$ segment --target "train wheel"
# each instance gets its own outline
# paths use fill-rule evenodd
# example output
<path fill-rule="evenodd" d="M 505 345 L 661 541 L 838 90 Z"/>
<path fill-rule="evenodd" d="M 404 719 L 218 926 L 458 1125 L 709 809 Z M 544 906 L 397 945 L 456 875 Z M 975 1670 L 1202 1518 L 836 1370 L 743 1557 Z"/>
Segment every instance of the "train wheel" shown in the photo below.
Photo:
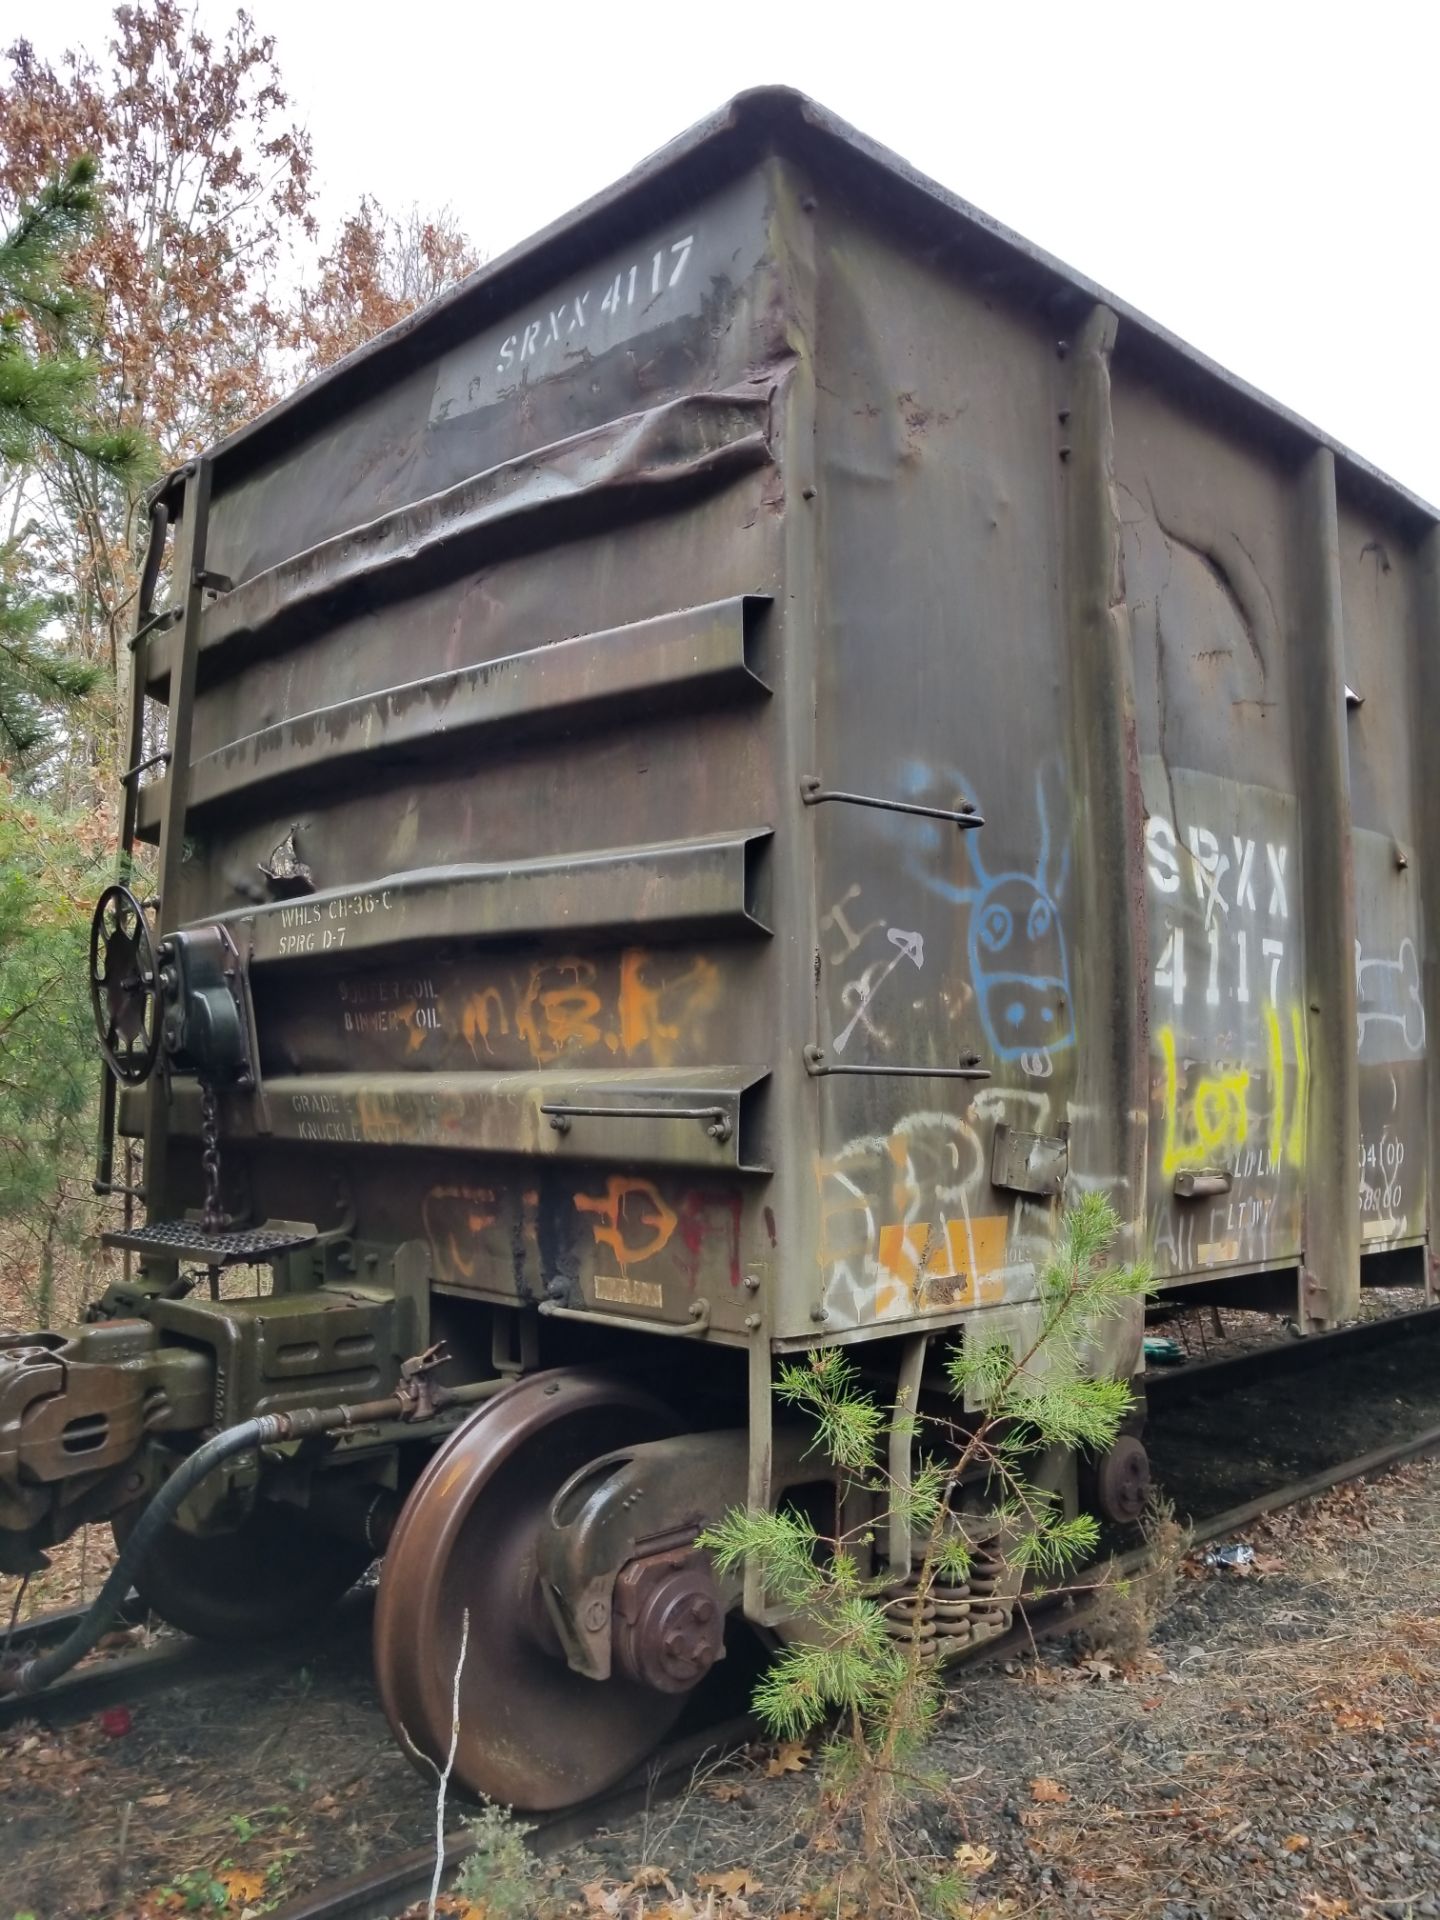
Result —
<path fill-rule="evenodd" d="M 537 1582 L 536 1543 L 555 1494 L 574 1471 L 609 1451 L 674 1432 L 675 1417 L 646 1393 L 595 1373 L 542 1373 L 505 1388 L 439 1448 L 404 1507 L 383 1563 L 375 1623 L 375 1666 L 385 1709 L 400 1745 L 412 1757 L 442 1769 L 454 1743 L 453 1779 L 472 1794 L 531 1811 L 575 1804 L 609 1787 L 645 1759 L 677 1718 L 685 1698 L 618 1675 L 601 1683 L 570 1670 L 558 1648 Z M 463 1665 L 459 1657 L 467 1613 L 468 1629 Z"/>
<path fill-rule="evenodd" d="M 161 1534 L 136 1575 L 136 1589 L 155 1614 L 180 1630 L 207 1640 L 259 1639 L 284 1634 L 325 1613 L 359 1578 L 374 1557 L 372 1549 L 319 1530 L 301 1509 L 261 1503 L 235 1531 L 198 1537 L 171 1525 Z M 142 1509 L 138 1507 L 111 1521 L 117 1544 L 123 1546 Z"/>

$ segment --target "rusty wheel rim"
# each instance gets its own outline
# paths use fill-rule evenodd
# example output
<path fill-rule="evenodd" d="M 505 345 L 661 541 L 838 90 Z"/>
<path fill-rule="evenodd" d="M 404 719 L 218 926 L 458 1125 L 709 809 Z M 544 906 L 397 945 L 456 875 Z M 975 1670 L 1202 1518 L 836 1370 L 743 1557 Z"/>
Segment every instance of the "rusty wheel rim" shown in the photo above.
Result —
<path fill-rule="evenodd" d="M 452 1781 L 472 1794 L 535 1812 L 571 1805 L 606 1789 L 643 1761 L 676 1720 L 685 1696 L 658 1692 L 619 1676 L 601 1684 L 573 1672 L 545 1639 L 535 1582 L 534 1542 L 553 1498 L 572 1472 L 610 1450 L 675 1431 L 675 1417 L 650 1395 L 601 1374 L 561 1371 L 533 1376 L 503 1390 L 442 1444 L 406 1502 L 382 1567 L 375 1623 L 375 1664 L 383 1705 L 399 1744 L 431 1779 L 450 1753 L 455 1682 L 465 1610 L 469 1616 Z"/>

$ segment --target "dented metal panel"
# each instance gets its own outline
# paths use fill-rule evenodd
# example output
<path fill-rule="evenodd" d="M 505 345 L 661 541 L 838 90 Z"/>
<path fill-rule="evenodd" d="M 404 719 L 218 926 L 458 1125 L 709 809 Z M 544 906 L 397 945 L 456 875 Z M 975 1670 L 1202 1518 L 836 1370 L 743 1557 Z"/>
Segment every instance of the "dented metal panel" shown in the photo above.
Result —
<path fill-rule="evenodd" d="M 420 1245 L 443 1292 L 698 1328 L 720 1344 L 864 1339 L 920 1326 L 1026 1324 L 1066 1194 L 1102 1187 L 1168 1283 L 1294 1269 L 1302 1325 L 1351 1311 L 1365 1255 L 1430 1245 L 1434 900 L 1425 848 L 1438 803 L 1418 733 L 1437 632 L 1433 514 L 1362 463 L 801 100 L 778 91 L 744 98 L 636 176 L 218 450 L 204 564 L 231 584 L 205 606 L 183 764 L 141 794 L 142 826 L 183 817 L 166 922 L 225 919 L 253 982 L 262 1085 L 223 1104 L 233 1205 L 259 1218 L 311 1220 L 384 1261 Z M 198 1109 L 179 1083 L 150 1109 L 177 1149 L 150 1206 L 174 1217 L 197 1193 Z M 172 635 L 155 648 L 152 685 L 163 694 L 183 663 Z M 1110 1359 L 1135 1364 L 1138 1329 L 1125 1326 Z"/>

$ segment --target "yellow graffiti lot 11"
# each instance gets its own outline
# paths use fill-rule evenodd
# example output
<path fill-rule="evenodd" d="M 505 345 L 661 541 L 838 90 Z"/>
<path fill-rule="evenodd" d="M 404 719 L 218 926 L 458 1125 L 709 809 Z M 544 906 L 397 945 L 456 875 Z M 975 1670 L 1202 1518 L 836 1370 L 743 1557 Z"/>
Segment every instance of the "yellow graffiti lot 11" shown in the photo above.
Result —
<path fill-rule="evenodd" d="M 1272 1167 L 1304 1165 L 1308 1065 L 1303 1014 L 1293 1003 L 1288 1012 L 1294 1063 L 1286 1062 L 1280 1012 L 1273 1006 L 1263 1007 L 1267 1070 L 1257 1077 L 1245 1066 L 1204 1072 L 1183 1087 L 1175 1028 L 1162 1024 L 1156 1036 L 1163 1072 L 1162 1105 L 1162 1171 L 1167 1180 L 1180 1170 L 1226 1164 L 1251 1142 L 1264 1142 Z"/>

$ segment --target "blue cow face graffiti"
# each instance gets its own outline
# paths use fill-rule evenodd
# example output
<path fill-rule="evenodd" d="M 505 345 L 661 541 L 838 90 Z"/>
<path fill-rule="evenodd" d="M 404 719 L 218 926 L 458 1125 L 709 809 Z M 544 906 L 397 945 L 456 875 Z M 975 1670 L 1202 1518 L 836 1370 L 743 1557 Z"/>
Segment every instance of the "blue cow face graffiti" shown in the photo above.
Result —
<path fill-rule="evenodd" d="M 995 1060 L 1020 1062 L 1028 1074 L 1048 1076 L 1054 1055 L 1074 1044 L 1068 959 L 1059 905 L 1068 875 L 1068 848 L 1054 856 L 1043 776 L 1037 775 L 1035 793 L 1040 839 L 1034 871 L 989 871 L 983 853 L 984 828 L 965 837 L 973 884 L 957 886 L 934 871 L 938 836 L 921 856 L 910 858 L 909 869 L 932 891 L 969 908 L 967 948 L 970 975 L 986 1040 Z M 910 792 L 939 791 L 932 770 L 911 769 Z M 971 791 L 959 776 L 948 772 L 943 785 L 951 792 Z"/>
<path fill-rule="evenodd" d="M 1058 906 L 1040 878 L 1022 872 L 988 876 L 972 896 L 968 938 L 970 972 L 987 1038 L 998 1059 L 1034 1061 L 1043 1070 L 1042 1058 L 1072 1043 L 1067 960 Z"/>

